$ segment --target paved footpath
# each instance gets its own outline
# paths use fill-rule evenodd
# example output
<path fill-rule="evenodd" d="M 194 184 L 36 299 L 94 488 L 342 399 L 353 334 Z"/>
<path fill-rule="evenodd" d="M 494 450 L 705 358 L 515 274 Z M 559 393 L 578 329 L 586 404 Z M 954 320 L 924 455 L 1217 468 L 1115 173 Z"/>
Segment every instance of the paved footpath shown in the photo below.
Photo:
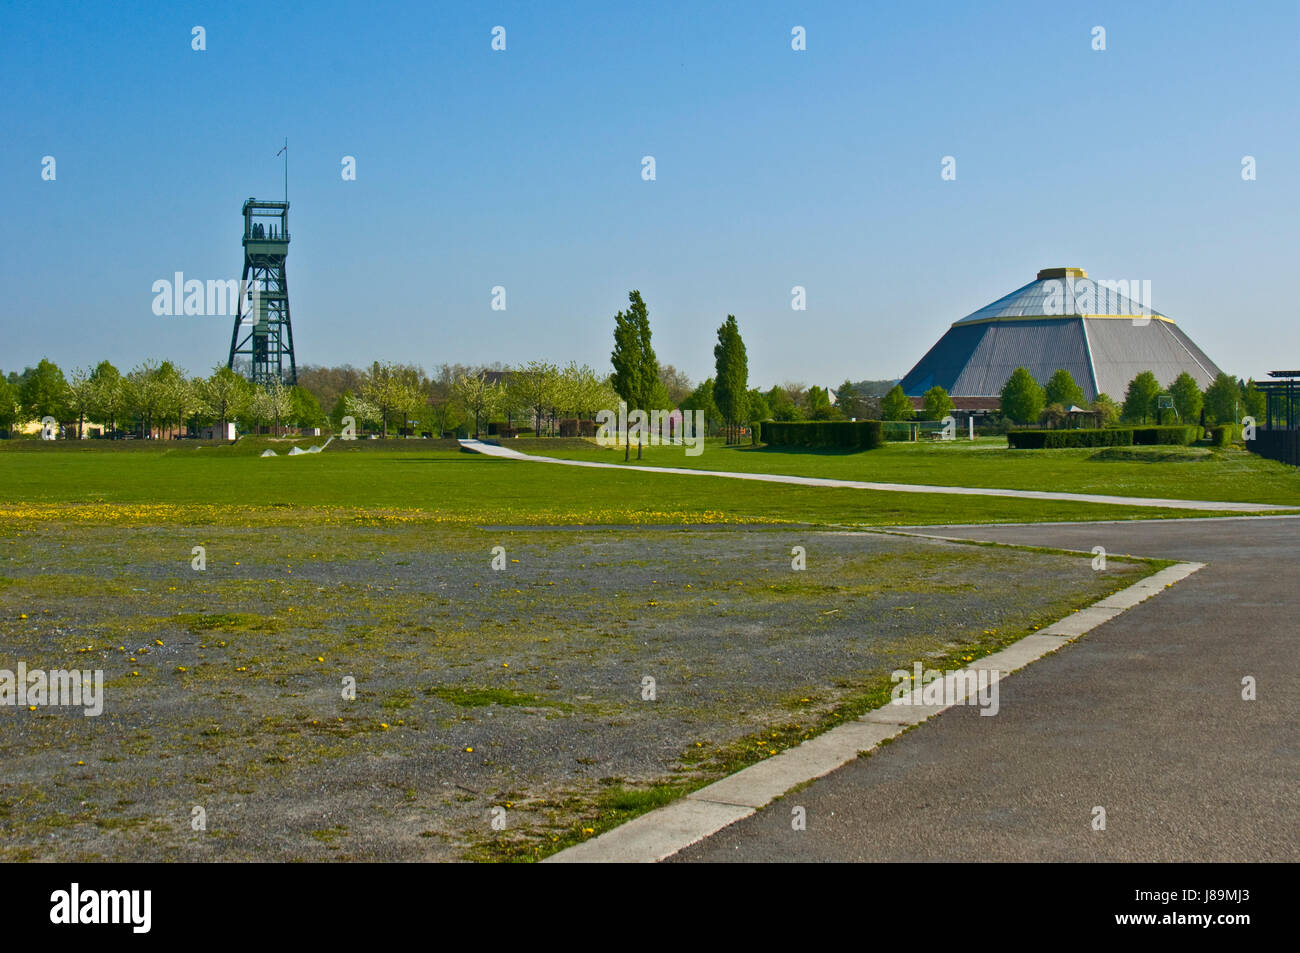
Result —
<path fill-rule="evenodd" d="M 761 473 L 752 473 L 610 463 L 564 459 L 523 453 L 513 449 L 476 440 L 459 440 L 461 448 L 486 455 L 526 462 L 697 476 L 706 476 L 800 485 L 925 494 L 1009 497 L 1027 499 L 1110 504 L 1159 508 L 1248 513 L 1293 510 L 1297 507 L 1260 503 L 1231 502 L 1120 496 L 1063 492 L 916 484 L 884 483 Z"/>
<path fill-rule="evenodd" d="M 919 533 L 1084 550 L 1101 544 L 1109 553 L 1154 556 L 1207 563 L 1204 569 L 1000 682 L 1000 713 L 981 718 L 976 707 L 955 706 L 878 749 L 673 856 L 672 861 L 1024 861 L 1047 860 L 1206 861 L 1300 861 L 1300 625 L 1296 581 L 1300 565 L 1300 518 L 1261 518 L 917 529 Z M 1256 678 L 1258 700 L 1242 700 L 1242 677 Z M 792 809 L 806 810 L 806 830 L 792 830 Z M 1106 811 L 1105 831 L 1093 830 L 1094 807 Z"/>

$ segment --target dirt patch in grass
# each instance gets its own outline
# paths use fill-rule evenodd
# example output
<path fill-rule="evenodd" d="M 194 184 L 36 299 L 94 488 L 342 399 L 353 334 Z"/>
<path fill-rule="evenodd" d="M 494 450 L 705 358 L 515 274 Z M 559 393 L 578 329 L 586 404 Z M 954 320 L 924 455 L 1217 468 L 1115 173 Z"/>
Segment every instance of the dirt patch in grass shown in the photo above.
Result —
<path fill-rule="evenodd" d="M 1111 558 L 1106 572 L 1093 572 L 1088 557 L 863 533 L 746 529 L 646 533 L 635 529 L 519 532 L 416 525 L 90 525 L 46 520 L 1 539 L 0 668 L 75 668 L 105 673 L 105 713 L 92 719 L 73 709 L 0 707 L 0 858 L 53 860 L 537 859 L 847 719 L 877 696 L 889 670 L 982 654 L 1131 583 L 1150 566 Z M 192 570 L 189 550 L 200 540 L 207 548 L 207 570 Z M 791 568 L 795 545 L 806 548 L 806 570 Z M 496 545 L 507 550 L 506 569 L 491 568 Z M 206 831 L 190 826 L 195 807 L 205 811 Z"/>

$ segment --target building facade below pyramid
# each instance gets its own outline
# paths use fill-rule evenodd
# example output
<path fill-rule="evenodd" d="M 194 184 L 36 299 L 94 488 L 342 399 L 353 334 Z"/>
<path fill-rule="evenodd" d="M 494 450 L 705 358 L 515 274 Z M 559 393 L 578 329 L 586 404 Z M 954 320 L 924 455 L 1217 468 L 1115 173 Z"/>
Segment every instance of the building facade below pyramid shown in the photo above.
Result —
<path fill-rule="evenodd" d="M 1080 268 L 1055 268 L 1039 271 L 1036 280 L 956 322 L 900 382 L 907 396 L 918 397 L 935 385 L 943 387 L 961 410 L 963 397 L 980 404 L 998 396 L 1008 377 L 1022 365 L 1044 386 L 1058 368 L 1069 371 L 1090 402 L 1101 392 L 1121 402 L 1130 381 L 1143 371 L 1152 371 L 1164 388 L 1186 370 L 1204 390 L 1220 370 L 1171 319 L 1141 303 L 1151 297 L 1126 283 L 1093 280 Z"/>

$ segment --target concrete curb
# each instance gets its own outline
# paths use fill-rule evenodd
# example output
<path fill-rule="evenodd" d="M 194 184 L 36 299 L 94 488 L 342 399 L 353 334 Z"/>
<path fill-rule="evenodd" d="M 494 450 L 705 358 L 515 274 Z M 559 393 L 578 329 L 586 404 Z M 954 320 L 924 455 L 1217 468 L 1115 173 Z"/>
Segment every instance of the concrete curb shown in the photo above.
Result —
<path fill-rule="evenodd" d="M 911 727 L 968 699 L 971 680 L 952 672 L 944 678 L 946 704 L 921 704 L 921 688 L 915 688 L 900 701 L 868 712 L 853 722 L 841 725 L 624 824 L 545 859 L 543 863 L 658 862 L 748 816 L 795 787 L 824 776 Z M 963 673 L 993 672 L 998 680 L 1044 656 L 1205 567 L 1203 563 L 1182 562 L 1159 571 L 1106 598 L 971 664 Z"/>

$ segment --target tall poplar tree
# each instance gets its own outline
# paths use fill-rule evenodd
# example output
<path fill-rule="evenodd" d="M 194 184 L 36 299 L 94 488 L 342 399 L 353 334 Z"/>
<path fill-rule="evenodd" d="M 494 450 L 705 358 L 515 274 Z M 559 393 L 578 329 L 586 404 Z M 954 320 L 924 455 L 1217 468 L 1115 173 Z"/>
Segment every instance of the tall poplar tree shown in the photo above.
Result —
<path fill-rule="evenodd" d="M 734 315 L 728 315 L 726 320 L 717 330 L 718 342 L 714 347 L 715 367 L 714 400 L 726 423 L 726 440 L 728 444 L 736 442 L 737 425 L 746 415 L 748 402 L 747 353 Z"/>
<path fill-rule="evenodd" d="M 626 312 L 620 310 L 615 316 L 614 349 L 610 356 L 614 371 L 611 377 L 611 384 L 621 399 L 627 403 L 629 412 L 636 410 L 648 412 L 654 409 L 667 409 L 667 392 L 660 378 L 658 361 L 652 346 L 647 308 L 638 289 L 629 292 L 629 306 Z M 630 456 L 630 427 L 625 440 L 625 463 Z M 638 432 L 638 460 L 642 455 L 642 443 Z"/>

